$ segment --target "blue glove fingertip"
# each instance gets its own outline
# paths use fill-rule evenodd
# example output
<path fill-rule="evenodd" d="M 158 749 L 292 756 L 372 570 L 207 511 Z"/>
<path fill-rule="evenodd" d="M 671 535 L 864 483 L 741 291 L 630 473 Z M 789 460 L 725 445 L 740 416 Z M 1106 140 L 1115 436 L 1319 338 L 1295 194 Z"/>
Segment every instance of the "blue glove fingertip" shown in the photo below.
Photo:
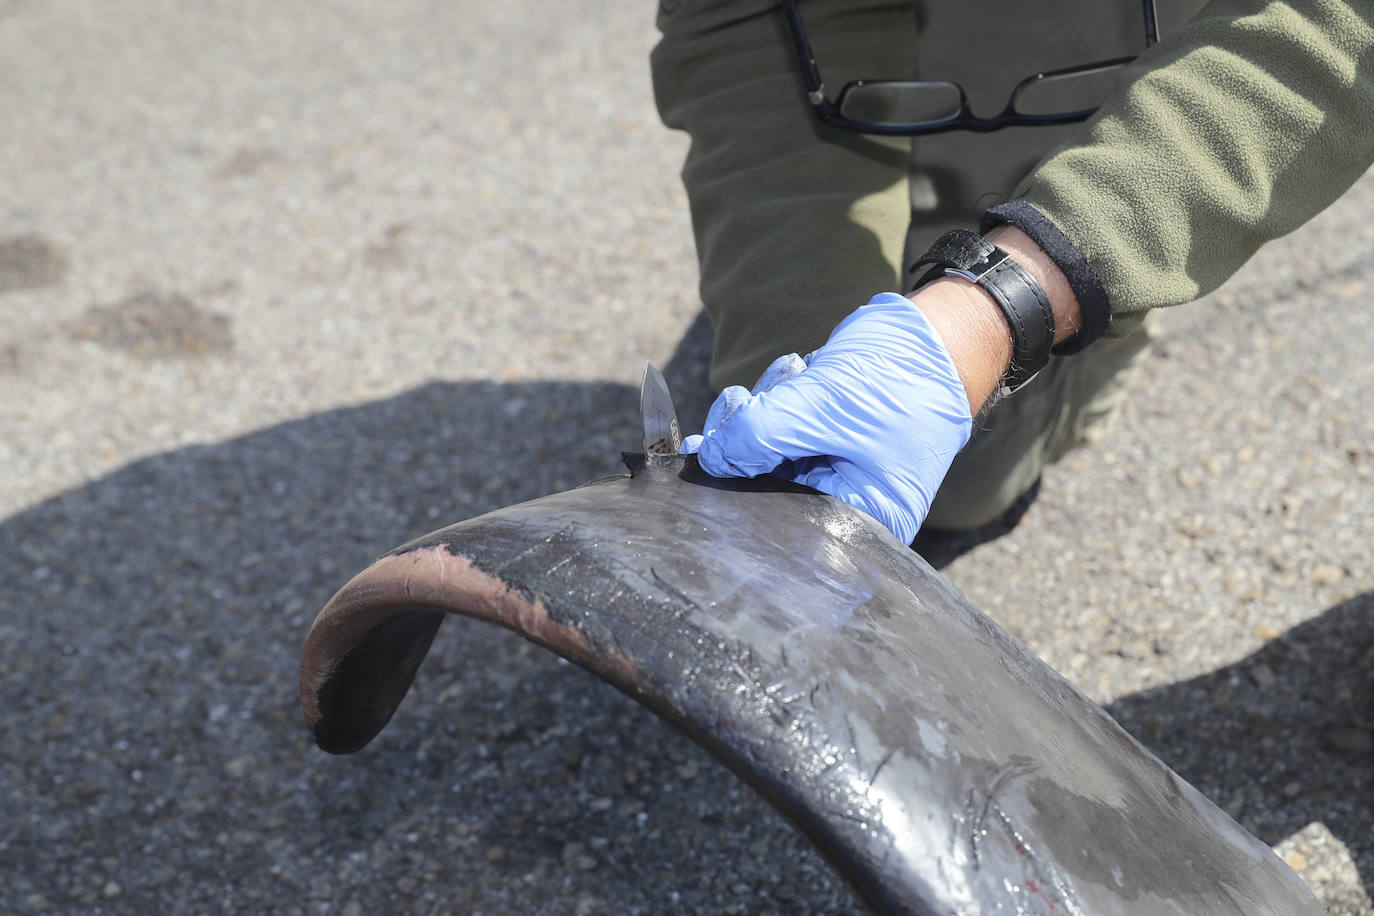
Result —
<path fill-rule="evenodd" d="M 751 394 L 756 395 L 770 390 L 778 384 L 806 370 L 806 363 L 795 353 L 790 353 L 779 357 L 765 370 L 751 390 Z"/>
<path fill-rule="evenodd" d="M 708 433 L 724 424 L 751 396 L 748 390 L 739 385 L 726 387 L 712 404 L 708 412 L 704 426 L 704 432 Z"/>

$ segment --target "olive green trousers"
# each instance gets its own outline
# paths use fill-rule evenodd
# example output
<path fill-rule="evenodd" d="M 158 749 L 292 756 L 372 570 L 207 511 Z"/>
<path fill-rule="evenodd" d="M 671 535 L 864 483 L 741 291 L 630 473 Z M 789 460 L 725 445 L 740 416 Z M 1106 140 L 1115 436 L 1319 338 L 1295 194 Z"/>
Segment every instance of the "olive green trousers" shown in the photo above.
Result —
<path fill-rule="evenodd" d="M 911 289 L 905 269 L 936 237 L 953 228 L 975 228 L 983 211 L 1001 201 L 1049 150 L 1072 137 L 1074 127 L 1012 128 L 985 134 L 956 132 L 912 138 L 878 138 L 826 126 L 811 111 L 781 6 L 773 0 L 661 0 L 658 23 L 663 36 L 651 57 L 656 101 L 665 124 L 689 132 L 691 144 L 682 173 L 691 209 L 701 277 L 700 292 L 716 333 L 710 376 L 712 386 L 751 385 L 776 355 L 817 349 L 840 320 L 879 291 Z M 1143 17 L 1138 3 L 1095 0 L 916 2 L 909 0 L 799 0 L 818 67 L 831 94 L 856 78 L 952 80 L 963 85 L 975 114 L 1000 112 L 1015 84 L 1032 73 L 1137 53 L 1144 47 Z M 1058 357 L 1032 382 L 997 405 L 956 460 L 930 509 L 927 528 L 963 530 L 993 521 L 1037 480 L 1043 467 L 1100 430 L 1121 402 L 1127 380 L 1148 349 L 1146 331 L 1124 339 L 1099 341 L 1078 356 Z"/>

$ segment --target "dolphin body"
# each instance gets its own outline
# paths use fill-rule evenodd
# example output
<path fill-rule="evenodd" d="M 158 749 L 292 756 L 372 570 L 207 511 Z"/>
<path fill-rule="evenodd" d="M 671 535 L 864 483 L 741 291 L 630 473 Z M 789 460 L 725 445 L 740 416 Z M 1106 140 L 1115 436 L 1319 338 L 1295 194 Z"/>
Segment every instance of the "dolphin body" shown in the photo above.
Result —
<path fill-rule="evenodd" d="M 876 912 L 934 916 L 986 914 L 1227 914 L 1293 916 L 1325 912 L 1302 881 L 1268 849 L 1141 746 L 1093 702 L 1010 636 L 876 521 L 832 498 L 777 480 L 719 480 L 703 473 L 693 457 L 626 457 L 632 472 L 496 511 L 431 533 L 381 558 L 346 584 L 320 612 L 308 635 L 300 668 L 305 718 L 319 746 L 332 754 L 358 751 L 384 727 L 405 695 L 446 614 L 457 613 L 501 624 L 577 663 L 654 710 L 719 757 L 797 825 Z"/>

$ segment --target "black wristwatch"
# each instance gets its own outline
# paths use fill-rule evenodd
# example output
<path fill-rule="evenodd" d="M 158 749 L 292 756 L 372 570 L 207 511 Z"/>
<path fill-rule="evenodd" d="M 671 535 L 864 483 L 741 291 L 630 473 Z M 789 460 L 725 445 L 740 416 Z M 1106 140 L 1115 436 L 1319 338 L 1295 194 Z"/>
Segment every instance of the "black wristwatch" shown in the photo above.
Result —
<path fill-rule="evenodd" d="M 1051 304 L 1036 280 L 1006 252 L 975 233 L 964 230 L 954 230 L 939 238 L 923 256 L 911 266 L 912 273 L 927 264 L 937 265 L 916 281 L 917 288 L 943 275 L 961 276 L 980 285 L 993 297 L 1005 315 L 1012 332 L 1012 353 L 1010 365 L 1002 380 L 1000 394 L 1010 394 L 1026 384 L 1048 363 L 1054 340 L 1054 317 Z"/>

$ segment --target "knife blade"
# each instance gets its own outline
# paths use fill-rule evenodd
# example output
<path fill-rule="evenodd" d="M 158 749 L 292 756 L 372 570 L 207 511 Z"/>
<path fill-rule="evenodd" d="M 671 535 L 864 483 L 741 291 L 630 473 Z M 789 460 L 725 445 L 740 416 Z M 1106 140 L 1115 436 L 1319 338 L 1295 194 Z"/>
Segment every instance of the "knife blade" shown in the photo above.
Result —
<path fill-rule="evenodd" d="M 644 431 L 644 451 L 647 456 L 674 456 L 680 453 L 681 440 L 680 427 L 666 381 L 660 371 L 650 362 L 646 361 L 641 386 L 641 409 Z"/>

